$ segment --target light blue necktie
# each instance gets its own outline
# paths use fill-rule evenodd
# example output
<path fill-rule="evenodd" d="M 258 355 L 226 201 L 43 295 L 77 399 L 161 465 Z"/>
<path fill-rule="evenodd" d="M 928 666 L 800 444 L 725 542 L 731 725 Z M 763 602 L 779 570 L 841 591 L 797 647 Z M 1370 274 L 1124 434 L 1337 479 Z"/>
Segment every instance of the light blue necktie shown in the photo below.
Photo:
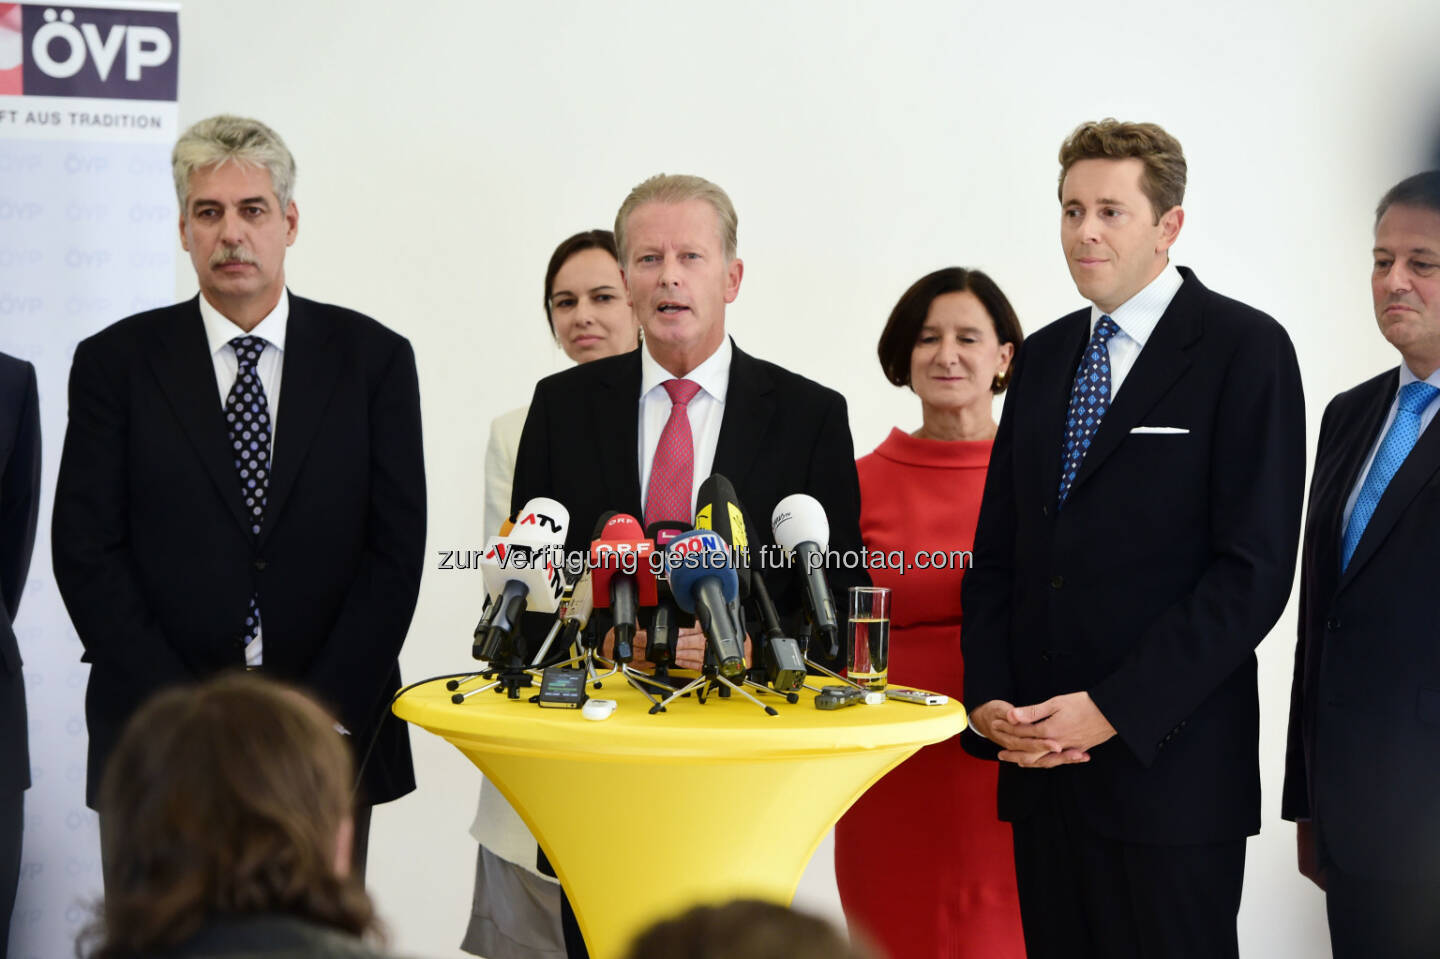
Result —
<path fill-rule="evenodd" d="M 1057 507 L 1063 506 L 1083 460 L 1110 402 L 1111 376 L 1108 340 L 1119 332 L 1119 326 L 1106 314 L 1099 319 L 1077 369 L 1067 410 L 1061 475 L 1058 491 Z"/>
<path fill-rule="evenodd" d="M 1381 443 L 1363 483 L 1342 539 L 1342 572 L 1346 569 L 1367 525 L 1371 519 L 1385 490 L 1417 441 L 1420 434 L 1421 413 L 1440 390 L 1422 380 L 1408 384 L 1400 390 L 1395 418 Z"/>

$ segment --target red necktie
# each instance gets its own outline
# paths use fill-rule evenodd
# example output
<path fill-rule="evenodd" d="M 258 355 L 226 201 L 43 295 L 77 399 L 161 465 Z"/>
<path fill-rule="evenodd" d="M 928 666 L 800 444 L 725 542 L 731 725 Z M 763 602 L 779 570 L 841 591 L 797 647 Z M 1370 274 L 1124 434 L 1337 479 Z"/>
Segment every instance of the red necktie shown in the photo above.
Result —
<path fill-rule="evenodd" d="M 672 400 L 672 409 L 660 436 L 651 467 L 644 512 L 646 525 L 665 520 L 691 521 L 693 513 L 691 499 L 694 464 L 694 449 L 687 407 L 700 388 L 697 383 L 682 379 L 671 379 L 662 384 Z"/>

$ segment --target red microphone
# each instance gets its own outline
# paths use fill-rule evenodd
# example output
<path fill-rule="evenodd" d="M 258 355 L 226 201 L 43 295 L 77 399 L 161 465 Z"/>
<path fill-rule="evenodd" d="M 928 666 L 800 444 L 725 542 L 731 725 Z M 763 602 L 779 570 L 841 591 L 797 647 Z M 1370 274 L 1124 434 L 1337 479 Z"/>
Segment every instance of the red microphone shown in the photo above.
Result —
<path fill-rule="evenodd" d="M 646 537 L 643 529 L 636 518 L 628 514 L 617 513 L 605 523 L 598 538 L 592 542 L 590 559 L 595 608 L 611 608 L 613 603 L 612 584 L 617 577 L 633 582 L 636 590 L 636 599 L 639 606 L 653 607 L 657 600 L 657 588 L 651 555 L 655 550 L 655 543 Z"/>
<path fill-rule="evenodd" d="M 656 581 L 650 558 L 655 548 L 654 543 L 645 537 L 643 528 L 635 518 L 627 514 L 616 514 L 605 523 L 591 548 L 591 575 L 595 607 L 612 609 L 615 634 L 615 662 L 624 664 L 633 660 L 633 640 L 638 627 L 638 606 L 654 607 L 657 601 Z"/>

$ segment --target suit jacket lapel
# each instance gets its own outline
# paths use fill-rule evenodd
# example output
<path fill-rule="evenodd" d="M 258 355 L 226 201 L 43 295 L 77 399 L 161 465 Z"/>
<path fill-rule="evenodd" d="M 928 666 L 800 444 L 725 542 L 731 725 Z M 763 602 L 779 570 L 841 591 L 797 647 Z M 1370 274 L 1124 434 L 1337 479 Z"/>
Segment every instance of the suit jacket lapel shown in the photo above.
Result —
<path fill-rule="evenodd" d="M 1202 336 L 1200 300 L 1205 290 L 1193 274 L 1186 271 L 1185 280 L 1149 337 L 1106 413 L 1077 473 L 1072 489 L 1080 486 L 1128 436 L 1161 397 L 1173 387 L 1190 363 L 1188 348 Z"/>
<path fill-rule="evenodd" d="M 643 518 L 639 469 L 639 430 L 641 374 L 640 354 L 638 349 L 621 358 L 595 395 L 585 400 L 589 406 L 590 432 L 598 448 L 595 461 L 602 468 L 606 502 L 630 505 L 636 518 Z M 623 455 L 614 455 L 618 449 Z"/>
<path fill-rule="evenodd" d="M 157 333 L 154 349 L 149 352 L 150 361 L 159 383 L 184 431 L 215 485 L 217 492 L 241 528 L 249 532 L 249 522 L 243 511 L 240 483 L 234 463 L 212 358 L 198 306 L 198 297 L 176 307 L 173 318 Z"/>
<path fill-rule="evenodd" d="M 298 476 L 335 387 L 341 364 L 341 356 L 328 343 L 333 330 L 327 320 L 315 311 L 311 302 L 291 295 L 282 370 L 280 403 L 276 416 L 272 471 L 259 541 L 263 544 L 273 529 Z"/>
<path fill-rule="evenodd" d="M 712 471 L 723 474 L 737 488 L 746 488 L 746 480 L 761 446 L 757 439 L 764 436 L 775 410 L 774 383 L 761 364 L 734 345 L 732 340 L 732 358 L 724 410 Z"/>
<path fill-rule="evenodd" d="M 1347 421 L 1334 427 L 1339 439 L 1340 448 L 1334 454 L 1337 461 L 1322 504 L 1312 502 L 1311 508 L 1325 511 L 1316 521 L 1324 523 L 1324 528 L 1316 530 L 1324 553 L 1320 560 L 1338 585 L 1339 580 L 1345 506 L 1350 492 L 1358 481 L 1367 456 L 1376 439 L 1396 390 L 1398 371 L 1382 380 L 1377 392 L 1358 405 Z M 1327 467 L 1317 460 L 1314 469 L 1319 470 Z"/>
<path fill-rule="evenodd" d="M 1043 485 L 1038 494 L 1041 502 L 1053 506 L 1057 500 L 1063 451 L 1066 414 L 1077 367 L 1090 335 L 1087 310 L 1063 318 L 1056 322 L 1064 326 L 1057 349 L 1043 354 L 1028 352 L 1024 360 L 1024 375 L 1027 381 L 1035 383 L 1038 396 L 1031 414 L 1026 415 L 1023 408 L 1017 409 L 1017 416 L 1025 416 L 1025 423 L 1016 422 L 1022 435 L 1034 435 L 1038 462 L 1023 463 L 1020 474 L 1033 477 Z"/>
<path fill-rule="evenodd" d="M 1433 419 L 1385 489 L 1338 585 L 1342 590 L 1375 552 L 1411 502 L 1440 469 L 1440 430 Z M 1387 379 L 1391 389 L 1385 393 L 1386 402 L 1379 414 L 1381 424 L 1394 395 L 1394 385 Z M 1360 456 L 1367 454 L 1378 432 L 1378 425 L 1368 433 L 1369 440 Z"/>

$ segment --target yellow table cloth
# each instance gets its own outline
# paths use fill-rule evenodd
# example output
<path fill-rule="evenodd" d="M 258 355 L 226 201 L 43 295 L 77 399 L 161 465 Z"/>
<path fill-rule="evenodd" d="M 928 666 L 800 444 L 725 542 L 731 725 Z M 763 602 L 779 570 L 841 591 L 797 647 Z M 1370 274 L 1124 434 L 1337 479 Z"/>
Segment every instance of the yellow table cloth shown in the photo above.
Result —
<path fill-rule="evenodd" d="M 619 701 L 609 720 L 587 721 L 577 709 L 542 708 L 526 700 L 539 688 L 524 689 L 518 701 L 488 691 L 454 705 L 442 679 L 420 684 L 401 695 L 392 707 L 396 715 L 452 742 L 502 791 L 537 838 L 567 891 L 593 959 L 617 959 L 644 927 L 696 904 L 746 896 L 788 904 L 814 849 L 841 815 L 869 786 L 923 745 L 946 739 L 965 728 L 965 709 L 955 701 L 934 708 L 893 701 L 832 711 L 815 709 L 809 691 L 794 706 L 773 695 L 759 697 L 780 712 L 773 718 L 740 696 L 677 699 L 663 714 L 648 715 L 649 702 L 615 676 L 589 695 Z M 817 688 L 828 680 L 810 677 Z"/>

